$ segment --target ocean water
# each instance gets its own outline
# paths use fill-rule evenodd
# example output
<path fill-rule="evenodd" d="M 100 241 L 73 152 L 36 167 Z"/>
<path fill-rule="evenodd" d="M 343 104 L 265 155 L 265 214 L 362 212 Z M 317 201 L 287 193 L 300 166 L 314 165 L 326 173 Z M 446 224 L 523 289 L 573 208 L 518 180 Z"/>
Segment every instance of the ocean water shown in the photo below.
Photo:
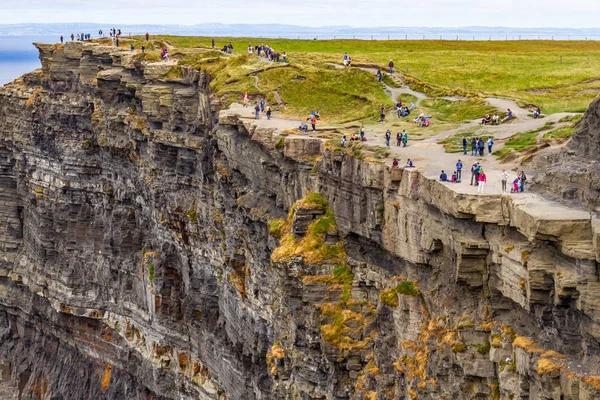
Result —
<path fill-rule="evenodd" d="M 0 35 L 0 86 L 12 81 L 25 73 L 30 72 L 41 67 L 37 49 L 31 44 L 35 42 L 50 43 L 54 43 L 58 39 L 48 36 L 4 36 Z"/>

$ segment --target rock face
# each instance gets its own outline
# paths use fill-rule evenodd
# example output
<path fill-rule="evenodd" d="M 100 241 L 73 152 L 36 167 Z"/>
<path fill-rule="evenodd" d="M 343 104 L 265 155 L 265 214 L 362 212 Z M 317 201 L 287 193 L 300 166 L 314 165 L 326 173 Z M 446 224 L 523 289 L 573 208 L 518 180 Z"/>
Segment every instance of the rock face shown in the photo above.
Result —
<path fill-rule="evenodd" d="M 577 205 L 581 205 L 596 212 L 600 211 L 600 98 L 597 98 L 590 106 L 579 126 L 578 132 L 574 133 L 571 140 L 561 149 L 547 151 L 534 158 L 530 166 L 536 170 L 535 189 L 547 196 L 565 202 L 570 202 Z"/>
<path fill-rule="evenodd" d="M 445 399 L 449 398 L 600 399 L 600 296 L 598 224 L 589 214 L 556 206 L 542 207 L 514 197 L 461 195 L 413 170 L 392 169 L 328 148 L 317 141 L 282 136 L 277 130 L 256 129 L 245 118 L 211 104 L 208 76 L 185 68 L 173 79 L 166 64 L 145 64 L 138 56 L 93 44 L 69 43 L 64 46 L 39 46 L 43 68 L 0 89 L 0 361 L 3 379 L 14 384 L 21 399 Z M 297 203 L 309 192 L 321 194 L 325 202 Z"/>

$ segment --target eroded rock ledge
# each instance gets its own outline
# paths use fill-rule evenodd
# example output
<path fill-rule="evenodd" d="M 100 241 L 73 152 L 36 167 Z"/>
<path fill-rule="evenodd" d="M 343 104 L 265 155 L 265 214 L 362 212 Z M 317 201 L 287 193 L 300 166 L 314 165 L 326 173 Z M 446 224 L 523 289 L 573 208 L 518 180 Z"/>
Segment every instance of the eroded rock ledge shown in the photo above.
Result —
<path fill-rule="evenodd" d="M 0 89 L 0 223 L 0 321 L 3 331 L 0 347 L 3 378 L 14 382 L 23 398 L 166 399 L 239 399 L 546 398 L 598 399 L 599 394 L 600 286 L 598 267 L 597 223 L 588 213 L 506 196 L 458 194 L 416 171 L 390 168 L 327 148 L 317 139 L 284 137 L 279 131 L 254 127 L 251 121 L 211 104 L 209 76 L 183 68 L 182 77 L 170 78 L 168 64 L 146 64 L 137 55 L 94 44 L 70 43 L 64 46 L 39 46 L 43 68 Z"/>

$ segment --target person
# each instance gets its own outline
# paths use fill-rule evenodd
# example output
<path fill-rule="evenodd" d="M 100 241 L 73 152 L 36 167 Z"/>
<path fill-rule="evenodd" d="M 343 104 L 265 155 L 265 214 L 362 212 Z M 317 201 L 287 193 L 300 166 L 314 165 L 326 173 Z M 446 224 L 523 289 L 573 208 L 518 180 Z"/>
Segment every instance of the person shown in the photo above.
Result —
<path fill-rule="evenodd" d="M 364 141 L 365 139 L 365 129 L 366 128 L 362 127 L 359 134 L 360 136 L 361 141 Z"/>
<path fill-rule="evenodd" d="M 230 42 L 228 45 L 228 52 L 229 54 L 233 54 L 233 46 Z"/>
<path fill-rule="evenodd" d="M 519 192 L 520 184 L 520 180 L 518 176 L 513 180 L 513 185 L 511 189 L 511 193 L 517 193 Z"/>
<path fill-rule="evenodd" d="M 462 176 L 462 171 L 463 165 L 461 160 L 459 158 L 458 161 L 456 164 L 456 170 L 457 180 L 460 181 Z"/>
<path fill-rule="evenodd" d="M 400 118 L 402 115 L 402 102 L 399 98 L 396 104 L 398 118 Z"/>
<path fill-rule="evenodd" d="M 439 178 L 440 181 L 445 182 L 447 181 L 447 174 L 443 171 L 445 170 L 442 170 Z"/>
<path fill-rule="evenodd" d="M 392 60 L 390 60 L 388 64 L 389 69 L 389 73 L 392 74 L 393 74 L 393 70 L 394 64 Z"/>
<path fill-rule="evenodd" d="M 471 142 L 471 156 L 476 156 L 477 154 L 477 146 L 478 138 L 476 138 L 474 137 Z"/>
<path fill-rule="evenodd" d="M 266 107 L 266 112 L 267 120 L 270 120 L 271 116 L 271 107 L 269 106 Z"/>
<path fill-rule="evenodd" d="M 304 122 L 298 127 L 299 131 L 303 132 L 307 132 L 308 130 L 308 124 L 305 122 Z"/>
<path fill-rule="evenodd" d="M 103 31 L 100 29 L 98 33 L 100 38 L 103 38 Z"/>
<path fill-rule="evenodd" d="M 519 175 L 520 187 L 520 192 L 524 192 L 524 189 L 525 183 L 527 179 L 526 175 L 525 175 L 524 171 L 521 171 Z"/>
<path fill-rule="evenodd" d="M 385 138 L 386 146 L 389 147 L 390 147 L 390 145 L 391 133 L 389 129 L 388 129 L 385 134 Z"/>
<path fill-rule="evenodd" d="M 63 44 L 64 39 L 62 34 L 60 37 L 60 43 Z"/>
<path fill-rule="evenodd" d="M 148 32 L 146 32 L 145 36 L 147 43 L 149 40 L 149 36 L 150 36 Z"/>
<path fill-rule="evenodd" d="M 457 171 L 454 171 L 453 175 L 452 173 L 451 181 L 452 183 L 456 183 L 459 182 L 457 174 Z"/>
<path fill-rule="evenodd" d="M 504 194 L 506 191 L 507 185 L 508 173 L 504 170 L 506 169 L 502 169 L 502 171 L 500 174 L 501 186 L 501 190 Z"/>
<path fill-rule="evenodd" d="M 345 147 L 347 142 L 347 139 L 345 135 L 343 135 L 341 139 L 340 145 L 341 147 Z"/>
<path fill-rule="evenodd" d="M 380 122 L 385 122 L 385 116 L 386 110 L 384 106 L 382 106 L 380 110 Z"/>
<path fill-rule="evenodd" d="M 356 133 L 352 133 L 354 134 L 352 135 L 350 140 L 353 141 L 359 141 L 360 139 Z"/>
<path fill-rule="evenodd" d="M 395 158 L 394 158 L 392 163 L 392 167 L 395 168 L 397 168 L 399 165 L 399 163 L 397 159 Z"/>
<path fill-rule="evenodd" d="M 483 194 L 486 181 L 486 175 L 484 171 L 480 167 L 478 178 L 479 185 L 478 188 L 478 192 L 476 193 L 481 193 Z"/>
<path fill-rule="evenodd" d="M 408 134 L 405 129 L 404 131 L 403 129 L 402 139 L 403 145 L 403 147 L 406 147 L 408 139 Z"/>
<path fill-rule="evenodd" d="M 413 102 L 411 102 L 409 107 L 409 111 L 413 111 L 415 108 L 415 106 Z"/>
<path fill-rule="evenodd" d="M 117 35 L 115 40 L 116 46 L 117 47 L 119 47 L 119 36 Z M 169 56 L 170 55 L 166 54 L 167 63 L 169 60 Z"/>
<path fill-rule="evenodd" d="M 346 68 L 347 67 L 348 55 L 345 51 L 343 58 L 343 64 Z"/>
<path fill-rule="evenodd" d="M 425 119 L 425 115 L 422 111 L 414 120 L 415 123 L 418 124 L 418 125 L 420 128 L 422 124 Z"/>
<path fill-rule="evenodd" d="M 261 99 L 260 104 L 259 102 L 260 106 L 261 112 L 264 112 L 265 108 L 265 103 L 264 99 Z"/>
<path fill-rule="evenodd" d="M 486 124 L 491 122 L 491 119 L 489 114 L 486 114 L 483 118 L 481 122 L 481 125 L 486 125 Z"/>
<path fill-rule="evenodd" d="M 507 116 L 504 118 L 502 120 L 503 123 L 512 118 L 513 116 L 513 114 L 511 110 L 509 108 L 507 111 Z"/>
<path fill-rule="evenodd" d="M 484 154 L 485 142 L 484 144 L 483 138 L 479 138 L 478 145 L 479 152 L 479 156 L 483 156 Z"/>
<path fill-rule="evenodd" d="M 242 97 L 243 103 L 243 107 L 246 108 L 248 107 L 249 99 L 249 94 L 246 92 L 245 91 Z"/>
<path fill-rule="evenodd" d="M 466 155 L 467 155 L 467 151 L 468 141 L 465 137 L 464 135 L 462 138 L 463 154 Z"/>
<path fill-rule="evenodd" d="M 133 52 L 134 52 L 135 49 L 133 43 L 131 43 L 130 46 L 130 51 Z"/>
<path fill-rule="evenodd" d="M 309 119 L 312 127 L 312 131 L 315 132 L 316 130 L 317 119 L 315 115 L 312 115 Z"/>
<path fill-rule="evenodd" d="M 378 69 L 377 72 L 377 76 L 378 82 L 382 82 L 383 76 L 383 75 L 380 69 Z"/>
<path fill-rule="evenodd" d="M 473 184 L 477 185 L 478 183 L 479 168 L 479 164 L 478 162 L 474 162 L 471 167 L 471 172 L 472 174 L 471 181 L 470 185 L 474 185 Z"/>
<path fill-rule="evenodd" d="M 283 52 L 282 57 L 283 55 L 283 62 L 286 63 L 287 61 L 287 56 L 286 52 Z"/>
<path fill-rule="evenodd" d="M 492 152 L 492 147 L 494 143 L 492 137 L 488 137 L 487 144 L 488 150 L 488 154 L 491 154 Z"/>
<path fill-rule="evenodd" d="M 258 102 L 255 107 L 255 119 L 257 119 L 257 121 L 260 117 L 260 108 Z"/>
<path fill-rule="evenodd" d="M 78 32 L 77 37 L 77 41 L 80 41 L 80 36 Z"/>
<path fill-rule="evenodd" d="M 216 40 L 212 39 L 211 44 L 212 49 L 214 50 L 215 48 L 215 41 Z"/>
<path fill-rule="evenodd" d="M 71 41 L 74 41 L 74 34 L 71 34 L 70 38 L 71 36 Z"/>
<path fill-rule="evenodd" d="M 397 147 L 400 147 L 402 142 L 403 134 L 400 132 L 398 132 L 396 136 L 397 143 Z"/>
<path fill-rule="evenodd" d="M 352 58 L 349 56 L 348 55 L 347 65 L 349 68 L 352 67 Z"/>
<path fill-rule="evenodd" d="M 141 46 L 141 52 L 144 53 L 145 53 L 145 46 Z"/>
<path fill-rule="evenodd" d="M 541 110 L 539 106 L 538 106 L 534 112 L 533 114 L 534 118 L 534 119 L 538 119 L 539 118 L 541 114 Z"/>
<path fill-rule="evenodd" d="M 407 162 L 407 167 L 413 167 L 414 165 L 412 160 L 410 159 L 408 159 Z"/>

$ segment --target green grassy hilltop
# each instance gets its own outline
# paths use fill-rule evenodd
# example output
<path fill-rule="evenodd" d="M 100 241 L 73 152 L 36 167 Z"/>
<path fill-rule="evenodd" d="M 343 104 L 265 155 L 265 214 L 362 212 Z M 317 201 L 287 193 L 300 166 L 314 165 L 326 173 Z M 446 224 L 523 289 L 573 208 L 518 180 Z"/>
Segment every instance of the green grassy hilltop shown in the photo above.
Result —
<path fill-rule="evenodd" d="M 540 106 L 545 114 L 561 112 L 583 112 L 600 91 L 600 42 L 590 41 L 395 41 L 266 39 L 248 38 L 215 38 L 217 49 L 232 42 L 235 58 L 210 49 L 211 37 L 154 36 L 147 44 L 142 37 L 133 39 L 138 50 L 143 41 L 148 51 L 142 56 L 148 60 L 158 60 L 159 48 L 172 45 L 171 56 L 178 60 L 178 65 L 188 65 L 211 73 L 213 93 L 226 102 L 237 101 L 246 90 L 252 96 L 263 96 L 285 116 L 292 118 L 303 118 L 312 110 L 320 110 L 324 123 L 374 123 L 382 106 L 393 108 L 392 97 L 376 79 L 374 72 L 378 67 L 385 71 L 389 59 L 394 60 L 397 74 L 393 77 L 385 76 L 384 83 L 393 88 L 403 85 L 429 96 L 416 109 L 436 118 L 436 129 L 451 129 L 462 121 L 478 118 L 486 113 L 503 112 L 484 103 L 485 97 L 502 97 L 516 100 L 521 107 Z M 266 62 L 255 55 L 247 55 L 248 44 L 268 44 L 278 51 L 288 53 L 288 64 Z M 345 51 L 352 56 L 354 65 L 370 69 L 339 69 Z M 399 97 L 408 103 L 417 99 L 402 92 Z M 441 98 L 452 96 L 463 101 L 451 103 Z M 395 122 L 393 129 L 404 127 L 404 122 Z M 124 39 L 121 46 L 129 46 L 129 39 Z M 177 75 L 179 66 L 170 75 Z"/>

